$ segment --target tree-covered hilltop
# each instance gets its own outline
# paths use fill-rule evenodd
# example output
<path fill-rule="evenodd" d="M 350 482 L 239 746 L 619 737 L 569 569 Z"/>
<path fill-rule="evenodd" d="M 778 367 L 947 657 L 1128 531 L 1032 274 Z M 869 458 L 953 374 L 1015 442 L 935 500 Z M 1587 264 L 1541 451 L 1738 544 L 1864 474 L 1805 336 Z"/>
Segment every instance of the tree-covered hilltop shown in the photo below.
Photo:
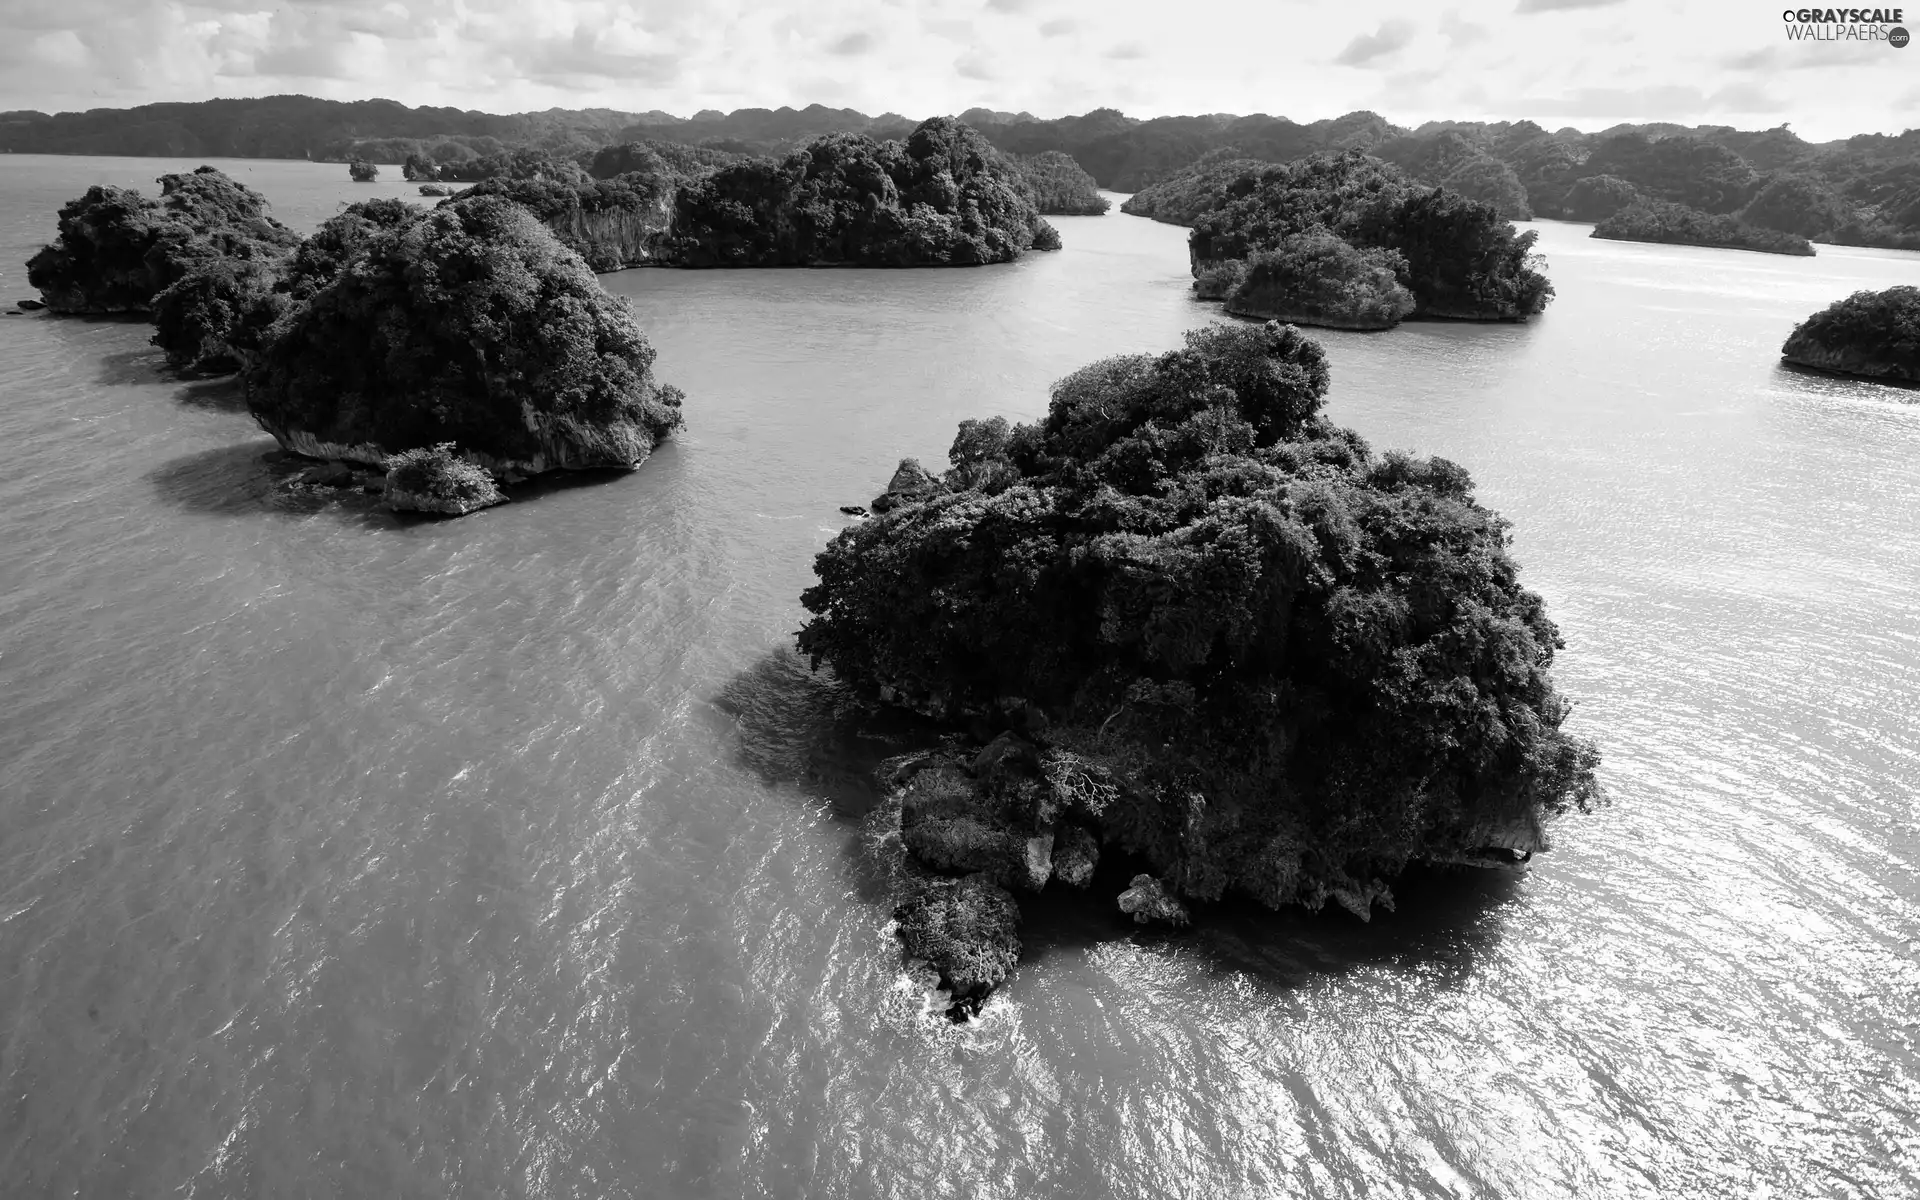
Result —
<path fill-rule="evenodd" d="M 1755 225 L 1730 215 L 1713 215 L 1679 204 L 1641 198 L 1596 224 L 1590 236 L 1604 239 L 1677 244 L 1738 249 L 1785 255 L 1812 256 L 1815 249 L 1805 237 Z"/>
<path fill-rule="evenodd" d="M 1898 286 L 1877 292 L 1863 290 L 1833 304 L 1797 325 L 1782 347 L 1782 358 L 1789 363 L 1866 377 L 1920 382 L 1920 287 Z"/>
<path fill-rule="evenodd" d="M 1807 143 L 1785 126 L 1764 130 L 1649 123 L 1585 132 L 1568 127 L 1550 130 L 1531 121 L 1432 121 L 1411 130 L 1365 110 L 1305 123 L 1266 114 L 1133 118 L 1111 108 L 1041 121 L 1028 114 L 975 109 L 960 117 L 1005 154 L 1024 157 L 1057 152 L 1072 158 L 1103 187 L 1134 193 L 1188 170 L 1212 153 L 1278 164 L 1322 152 L 1363 149 L 1395 164 L 1414 181 L 1442 187 L 1490 204 L 1507 217 L 1580 218 L 1569 205 L 1569 193 L 1582 180 L 1605 176 L 1624 180 L 1647 198 L 1685 204 L 1717 216 L 1739 211 L 1783 175 L 1805 177 L 1833 201 L 1771 203 L 1745 214 L 1750 223 L 1838 243 L 1920 249 L 1920 129 L 1896 135 L 1865 134 L 1826 143 Z M 818 137 L 841 133 L 899 139 L 915 127 L 907 117 L 824 107 L 706 111 L 688 117 L 597 109 L 499 115 L 438 108 L 414 109 L 386 100 L 345 103 L 295 95 L 58 114 L 0 113 L 0 150 L 16 152 L 236 156 L 430 163 L 438 169 L 525 148 L 586 166 L 602 151 L 633 141 L 722 155 L 785 156 Z M 1185 217 L 1146 213 L 1185 224 L 1198 214 L 1190 208 Z M 460 176 L 469 182 L 488 177 L 484 168 Z"/>
<path fill-rule="evenodd" d="M 1394 252 L 1399 284 L 1414 297 L 1412 316 L 1480 320 L 1523 320 L 1544 310 L 1553 293 L 1551 284 L 1533 265 L 1534 232 L 1519 233 L 1491 207 L 1444 189 L 1410 183 L 1392 168 L 1355 150 L 1336 155 L 1320 155 L 1242 175 L 1225 183 L 1220 202 L 1197 217 L 1190 235 L 1190 254 L 1197 279 L 1218 272 L 1222 263 L 1245 261 L 1300 236 L 1323 230 L 1358 249 Z"/>
<path fill-rule="evenodd" d="M 210 166 L 195 171 L 159 177 L 162 194 L 157 201 L 131 189 L 97 185 L 59 210 L 57 240 L 34 255 L 27 265 L 29 284 L 39 290 L 48 308 L 58 313 L 105 313 L 149 310 L 156 295 L 178 281 L 197 264 L 215 259 L 266 260 L 284 256 L 300 238 L 271 216 L 265 197 Z"/>
<path fill-rule="evenodd" d="M 1380 454 L 1320 415 L 1330 375 L 1319 345 L 1278 323 L 1198 329 L 1175 352 L 1105 359 L 1058 382 L 1043 420 L 1013 427 L 1000 418 L 962 422 L 943 476 L 910 473 L 886 511 L 841 531 L 817 558 L 799 648 L 858 694 L 962 726 L 1013 729 L 978 753 L 933 754 L 895 770 L 904 846 L 922 871 L 971 878 L 972 897 L 937 892 L 900 922 L 956 989 L 978 996 L 982 976 L 1006 973 L 1010 892 L 1037 892 L 1051 879 L 1086 887 L 1099 857 L 1116 852 L 1142 857 L 1158 878 L 1130 891 L 1132 910 L 1177 915 L 1179 902 L 1243 895 L 1269 905 L 1338 903 L 1362 915 L 1391 899 L 1392 880 L 1410 861 L 1496 861 L 1543 849 L 1542 818 L 1594 802 L 1596 751 L 1562 728 L 1570 710 L 1548 673 L 1561 639 L 1540 598 L 1520 585 L 1505 520 L 1476 503 L 1468 472 L 1447 460 Z"/>
<path fill-rule="evenodd" d="M 676 264 L 697 267 L 970 265 L 1010 261 L 1049 239 L 1050 226 L 1040 217 L 1005 160 L 972 129 L 947 117 L 923 122 L 904 142 L 877 142 L 861 134 L 821 137 L 780 161 L 753 159 L 727 166 L 679 191 L 671 254 Z"/>
<path fill-rule="evenodd" d="M 522 207 L 492 196 L 461 198 L 393 225 L 337 230 L 347 262 L 278 320 L 246 379 L 249 409 L 262 426 L 295 453 L 383 464 L 391 454 L 453 441 L 467 457 L 500 472 L 635 466 L 681 424 L 680 393 L 653 380 L 654 355 L 625 301 L 607 294 L 583 261 Z"/>
<path fill-rule="evenodd" d="M 1037 155 L 1015 159 L 1012 165 L 1016 176 L 1023 184 L 1038 212 L 1043 215 L 1104 215 L 1112 203 L 1099 193 L 1096 181 L 1069 156 L 1059 151 L 1050 151 Z"/>

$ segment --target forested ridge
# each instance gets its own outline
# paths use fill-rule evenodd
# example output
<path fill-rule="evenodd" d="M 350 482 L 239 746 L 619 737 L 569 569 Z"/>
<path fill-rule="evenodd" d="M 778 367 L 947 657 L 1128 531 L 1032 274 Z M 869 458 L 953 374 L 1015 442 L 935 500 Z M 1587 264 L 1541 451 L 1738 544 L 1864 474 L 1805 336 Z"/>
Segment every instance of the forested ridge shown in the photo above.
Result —
<path fill-rule="evenodd" d="M 1635 201 L 1680 205 L 1710 217 L 1727 216 L 1758 228 L 1843 244 L 1920 248 L 1920 130 L 1810 143 L 1784 126 L 1763 130 L 1650 123 L 1585 132 L 1570 127 L 1550 130 L 1531 121 L 1431 122 L 1409 129 L 1368 111 L 1304 123 L 1265 114 L 1131 118 L 1113 108 L 1053 119 L 976 108 L 958 115 L 998 149 L 1017 158 L 1064 153 L 1104 188 L 1131 193 L 1168 182 L 1204 159 L 1286 162 L 1316 153 L 1360 149 L 1395 166 L 1409 178 L 1489 204 L 1510 220 L 1541 217 L 1599 220 Z M 699 112 L 690 117 L 599 109 L 499 115 L 447 108 L 412 108 L 387 100 L 340 102 L 297 95 L 58 113 L 0 112 L 0 149 L 12 152 L 302 158 L 400 163 L 413 153 L 452 163 L 532 148 L 588 166 L 596 154 L 624 143 L 675 144 L 715 154 L 778 158 L 823 135 L 849 133 L 881 140 L 905 138 L 919 122 L 892 112 L 877 116 L 819 105 Z M 1129 210 L 1185 224 L 1197 215 L 1150 196 L 1137 198 Z M 1582 208 L 1583 180 L 1613 180 L 1614 204 L 1604 213 Z"/>

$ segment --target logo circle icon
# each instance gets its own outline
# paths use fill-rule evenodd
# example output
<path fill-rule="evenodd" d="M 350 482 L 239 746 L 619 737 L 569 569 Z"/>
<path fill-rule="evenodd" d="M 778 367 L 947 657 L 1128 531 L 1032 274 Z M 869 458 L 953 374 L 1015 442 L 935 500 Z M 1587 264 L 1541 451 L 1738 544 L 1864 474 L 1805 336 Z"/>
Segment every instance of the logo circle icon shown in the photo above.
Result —
<path fill-rule="evenodd" d="M 1909 31 L 1903 27 L 1895 27 L 1888 32 L 1888 39 L 1891 45 L 1896 48 L 1903 48 L 1907 46 L 1910 39 Z"/>

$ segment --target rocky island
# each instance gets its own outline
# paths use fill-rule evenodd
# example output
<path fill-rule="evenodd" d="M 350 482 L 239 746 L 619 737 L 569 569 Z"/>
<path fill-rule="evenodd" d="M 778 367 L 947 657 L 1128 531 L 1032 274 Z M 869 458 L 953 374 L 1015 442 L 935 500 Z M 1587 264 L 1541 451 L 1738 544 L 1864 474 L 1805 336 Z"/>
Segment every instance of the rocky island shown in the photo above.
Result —
<path fill-rule="evenodd" d="M 601 288 L 585 261 L 519 203 L 487 193 L 457 198 L 430 212 L 390 197 L 353 204 L 304 239 L 266 216 L 265 199 L 210 167 L 165 178 L 159 202 L 119 189 L 97 187 L 61 209 L 60 240 L 34 256 L 29 274 L 55 312 L 149 311 L 169 365 L 192 374 L 240 372 L 254 419 L 295 455 L 334 463 L 314 477 L 331 487 L 359 479 L 344 463 L 375 469 L 366 483 L 396 507 L 457 515 L 504 499 L 496 484 L 552 470 L 635 467 L 681 425 L 681 393 L 653 379 L 654 353 L 626 305 Z"/>
<path fill-rule="evenodd" d="M 1860 291 L 1809 317 L 1795 328 L 1782 347 L 1782 358 L 1790 364 L 1875 379 L 1920 383 L 1920 287 L 1898 286 L 1878 292 Z"/>
<path fill-rule="evenodd" d="M 199 264 L 218 259 L 260 262 L 282 258 L 300 240 L 298 235 L 271 217 L 265 197 L 205 165 L 194 172 L 160 176 L 161 196 L 157 201 L 131 189 L 99 185 L 59 209 L 57 239 L 28 260 L 28 279 L 50 311 L 63 314 L 145 312 L 156 296 Z"/>
<path fill-rule="evenodd" d="M 464 458 L 507 478 L 554 470 L 636 466 L 681 425 L 681 393 L 651 375 L 655 356 L 625 302 L 605 292 L 583 261 L 522 208 L 496 197 L 460 198 L 386 227 L 372 226 L 344 250 L 352 269 L 339 269 L 281 317 L 245 379 L 250 413 L 289 450 L 305 456 L 381 465 L 399 452 L 454 442 Z"/>
<path fill-rule="evenodd" d="M 1112 203 L 1100 194 L 1095 179 L 1069 155 L 1060 151 L 1048 151 L 1040 154 L 1016 159 L 1014 165 L 1036 210 L 1043 215 L 1105 215 Z"/>
<path fill-rule="evenodd" d="M 818 138 L 780 160 L 752 159 L 729 165 L 679 190 L 670 255 L 674 265 L 695 267 L 846 266 L 897 267 L 977 265 L 1012 261 L 1029 249 L 1058 249 L 1058 233 L 1039 215 L 1016 169 L 972 128 L 950 118 L 934 118 L 921 123 L 904 142 L 877 141 L 863 134 L 836 134 Z"/>
<path fill-rule="evenodd" d="M 1542 311 L 1553 295 L 1552 286 L 1536 268 L 1532 250 L 1536 234 L 1521 234 L 1493 207 L 1442 188 L 1408 183 L 1395 169 L 1356 150 L 1267 167 L 1224 183 L 1221 200 L 1194 219 L 1188 249 L 1200 293 L 1221 296 L 1230 311 L 1343 328 L 1387 329 L 1403 317 L 1520 322 Z"/>
<path fill-rule="evenodd" d="M 1640 198 L 1600 220 L 1590 235 L 1594 238 L 1726 248 L 1796 256 L 1813 256 L 1816 252 L 1807 237 L 1749 223 L 1731 215 L 1712 215 L 1680 204 Z"/>
<path fill-rule="evenodd" d="M 1188 334 L 1184 349 L 1103 360 L 1060 380 L 1040 422 L 1014 426 L 1001 419 L 963 421 L 941 476 L 904 464 L 873 516 L 841 531 L 818 557 L 799 649 L 872 705 L 910 708 L 957 731 L 947 748 L 894 761 L 884 769 L 909 883 L 895 918 L 907 954 L 932 964 L 957 1018 L 973 1010 L 1017 961 L 1019 908 L 1055 886 L 1088 887 L 1104 857 L 1128 864 L 1132 882 L 1115 901 L 1138 919 L 1183 921 L 1191 904 L 1241 894 L 1271 906 L 1337 904 L 1361 916 L 1392 902 L 1392 879 L 1411 861 L 1510 863 L 1546 847 L 1542 818 L 1595 803 L 1595 749 L 1562 729 L 1570 709 L 1548 674 L 1560 638 L 1539 597 L 1520 586 L 1504 520 L 1476 503 L 1468 472 L 1450 461 L 1383 454 L 1320 415 L 1330 376 L 1321 348 L 1288 325 L 1217 326 Z"/>

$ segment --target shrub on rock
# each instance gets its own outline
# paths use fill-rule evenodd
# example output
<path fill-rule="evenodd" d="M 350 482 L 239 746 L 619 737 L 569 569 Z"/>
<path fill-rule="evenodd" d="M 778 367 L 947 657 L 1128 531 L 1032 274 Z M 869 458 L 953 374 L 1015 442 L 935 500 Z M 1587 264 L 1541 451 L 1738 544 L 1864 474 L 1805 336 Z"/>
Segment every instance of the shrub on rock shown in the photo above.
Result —
<path fill-rule="evenodd" d="M 387 505 L 398 511 L 422 511 L 457 516 L 506 501 L 490 472 L 459 457 L 454 443 L 443 443 L 429 447 L 420 447 L 394 455 L 389 461 L 384 490 Z"/>
<path fill-rule="evenodd" d="M 1017 905 L 1010 893 L 977 874 L 958 879 L 917 880 L 909 897 L 894 912 L 898 934 L 907 957 L 927 962 L 939 973 L 942 986 L 949 988 L 953 1002 L 948 1014 L 958 1019 L 977 1011 L 988 994 L 1010 974 L 1020 955 Z"/>
<path fill-rule="evenodd" d="M 351 179 L 356 182 L 373 182 L 377 180 L 379 171 L 378 166 L 370 162 L 356 158 L 349 163 L 349 171 Z"/>
<path fill-rule="evenodd" d="M 533 473 L 554 469 L 636 466 L 681 424 L 681 393 L 653 379 L 654 354 L 625 303 L 603 290 L 588 267 L 522 208 L 497 198 L 461 199 L 387 227 L 360 215 L 336 228 L 313 253 L 313 289 L 287 313 L 248 379 L 249 408 L 260 424 L 296 453 L 383 463 L 391 453 L 453 441 L 484 466 Z"/>

